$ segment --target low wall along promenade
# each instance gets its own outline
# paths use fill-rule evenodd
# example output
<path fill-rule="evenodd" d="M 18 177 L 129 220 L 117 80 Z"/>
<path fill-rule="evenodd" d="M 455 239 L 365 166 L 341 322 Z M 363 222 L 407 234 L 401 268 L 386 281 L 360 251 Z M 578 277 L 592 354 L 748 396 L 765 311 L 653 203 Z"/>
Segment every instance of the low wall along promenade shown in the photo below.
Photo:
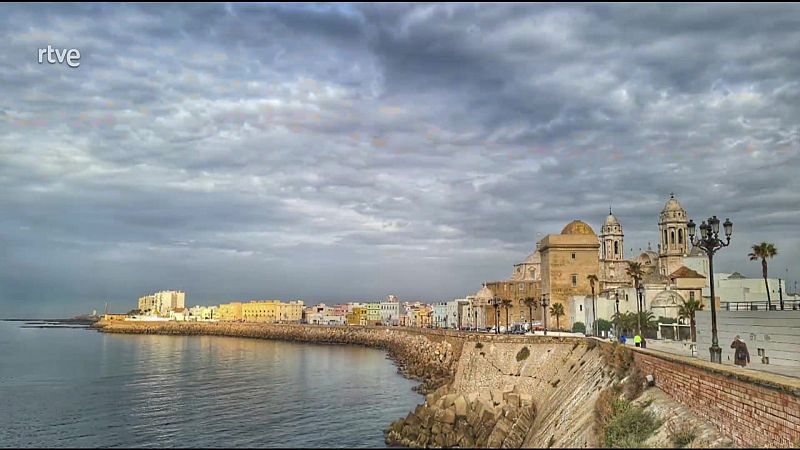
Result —
<path fill-rule="evenodd" d="M 100 321 L 97 326 L 101 332 L 142 334 L 212 335 L 368 346 L 385 349 L 403 375 L 421 382 L 418 390 L 426 395 L 425 401 L 405 417 L 387 426 L 386 443 L 414 447 L 604 447 L 603 432 L 598 427 L 598 409 L 603 395 L 623 383 L 641 383 L 645 376 L 652 376 L 652 387 L 646 388 L 634 403 L 651 412 L 657 419 L 655 431 L 640 444 L 655 447 L 673 447 L 675 422 L 691 423 L 695 428 L 688 447 L 796 447 L 800 442 L 800 380 L 743 369 L 736 369 L 647 349 L 632 349 L 589 338 L 542 336 L 509 336 L 395 327 L 360 327 L 274 324 Z M 613 361 L 630 360 L 624 371 Z"/>

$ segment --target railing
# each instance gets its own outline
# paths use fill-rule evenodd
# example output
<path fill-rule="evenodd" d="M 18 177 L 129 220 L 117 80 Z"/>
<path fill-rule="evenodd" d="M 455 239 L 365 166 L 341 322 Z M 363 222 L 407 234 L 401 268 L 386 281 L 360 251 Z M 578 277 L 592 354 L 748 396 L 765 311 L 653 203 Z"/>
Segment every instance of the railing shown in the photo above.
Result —
<path fill-rule="evenodd" d="M 767 311 L 768 301 L 732 301 L 730 302 L 720 302 L 720 309 L 726 311 L 755 311 L 760 310 Z M 800 310 L 800 300 L 783 300 L 783 310 Z M 776 311 L 781 310 L 781 305 L 779 300 L 771 300 L 771 310 Z"/>

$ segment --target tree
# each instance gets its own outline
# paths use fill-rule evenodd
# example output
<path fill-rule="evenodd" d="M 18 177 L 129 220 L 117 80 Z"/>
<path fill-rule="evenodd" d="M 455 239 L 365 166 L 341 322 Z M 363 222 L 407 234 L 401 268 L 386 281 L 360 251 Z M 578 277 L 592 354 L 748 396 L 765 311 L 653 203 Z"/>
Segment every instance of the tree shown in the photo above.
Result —
<path fill-rule="evenodd" d="M 503 306 L 506 310 L 506 333 L 510 333 L 509 320 L 509 310 L 512 305 L 512 300 L 507 298 L 503 298 L 505 299 L 502 299 L 502 304 Z"/>
<path fill-rule="evenodd" d="M 595 286 L 598 281 L 598 277 L 594 274 L 591 274 L 586 277 L 590 284 L 592 294 L 593 314 L 593 330 L 595 330 L 592 334 L 598 334 L 596 330 L 597 313 L 596 312 L 595 290 Z"/>
<path fill-rule="evenodd" d="M 696 333 L 695 312 L 703 310 L 704 306 L 699 300 L 689 299 L 691 300 L 683 300 L 683 301 L 678 310 L 678 317 L 682 319 L 686 319 L 690 320 L 690 324 L 691 338 L 693 342 L 696 342 Z"/>
<path fill-rule="evenodd" d="M 584 333 L 585 335 L 586 329 L 586 325 L 582 322 L 576 322 L 573 324 L 572 331 L 574 333 Z"/>
<path fill-rule="evenodd" d="M 637 312 L 641 313 L 642 307 L 640 299 L 638 297 L 638 292 L 640 285 L 640 283 L 644 275 L 643 268 L 639 262 L 629 262 L 628 268 L 626 270 L 627 275 L 633 279 L 635 283 L 635 288 L 637 292 Z M 641 333 L 642 328 L 640 322 L 637 322 L 639 335 Z"/>
<path fill-rule="evenodd" d="M 611 330 L 612 326 L 612 322 L 609 321 L 604 319 L 598 319 L 597 322 L 597 329 L 598 333 L 601 332 L 607 332 Z"/>
<path fill-rule="evenodd" d="M 762 269 L 762 274 L 765 282 L 768 304 L 768 310 L 771 310 L 771 299 L 768 282 L 768 267 L 767 260 L 777 255 L 777 250 L 773 243 L 761 242 L 763 243 L 757 244 L 752 246 L 752 252 L 748 254 L 750 261 L 761 259 Z"/>
<path fill-rule="evenodd" d="M 532 323 L 533 315 L 533 310 L 538 308 L 540 303 L 536 298 L 532 297 L 527 297 L 522 301 L 529 309 L 529 321 L 530 331 L 533 332 L 533 327 Z"/>
<path fill-rule="evenodd" d="M 557 329 L 561 330 L 560 329 L 560 319 L 559 321 L 560 316 L 564 316 L 565 314 L 564 308 L 563 304 L 559 303 L 555 303 L 551 306 L 549 311 L 551 315 L 555 316 L 557 321 Z"/>

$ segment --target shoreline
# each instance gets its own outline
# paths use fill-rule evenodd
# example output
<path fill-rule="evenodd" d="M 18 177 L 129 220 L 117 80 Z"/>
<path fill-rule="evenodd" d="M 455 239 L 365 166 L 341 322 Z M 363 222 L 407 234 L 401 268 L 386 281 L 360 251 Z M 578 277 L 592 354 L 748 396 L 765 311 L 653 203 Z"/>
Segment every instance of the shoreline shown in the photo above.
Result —
<path fill-rule="evenodd" d="M 202 335 L 274 340 L 299 343 L 338 345 L 353 345 L 384 350 L 401 375 L 408 379 L 419 382 L 412 390 L 423 396 L 453 382 L 456 366 L 461 353 L 464 337 L 448 336 L 446 332 L 439 335 L 396 327 L 327 326 L 317 325 L 250 323 L 216 322 L 112 322 L 100 321 L 87 327 L 103 333 L 176 335 L 187 336 Z"/>

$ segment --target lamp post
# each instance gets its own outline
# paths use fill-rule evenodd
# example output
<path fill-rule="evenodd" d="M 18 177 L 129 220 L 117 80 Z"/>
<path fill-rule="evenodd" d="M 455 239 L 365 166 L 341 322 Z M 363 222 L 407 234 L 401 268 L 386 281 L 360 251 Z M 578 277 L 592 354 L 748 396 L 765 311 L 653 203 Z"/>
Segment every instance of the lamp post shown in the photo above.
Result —
<path fill-rule="evenodd" d="M 721 355 L 722 349 L 719 347 L 717 331 L 714 278 L 713 265 L 713 257 L 716 252 L 722 248 L 727 247 L 730 243 L 733 223 L 727 218 L 723 224 L 725 237 L 725 241 L 719 239 L 719 228 L 720 222 L 715 215 L 705 221 L 700 225 L 701 234 L 699 238 L 695 237 L 696 225 L 691 219 L 687 225 L 690 242 L 701 249 L 707 254 L 709 261 L 710 298 L 711 306 L 712 330 L 712 344 L 710 348 L 710 352 L 711 362 L 721 363 Z"/>
<path fill-rule="evenodd" d="M 542 294 L 541 304 L 543 308 L 544 335 L 546 336 L 547 334 L 547 307 L 549 304 L 549 302 L 548 298 L 549 294 Z"/>
<path fill-rule="evenodd" d="M 615 302 L 616 310 L 615 331 L 615 336 L 618 341 L 620 336 L 619 331 L 620 314 L 619 307 L 619 292 L 616 288 L 615 291 Z"/>
<path fill-rule="evenodd" d="M 644 289 L 640 283 L 637 283 L 636 291 L 637 293 L 637 333 L 640 337 L 642 333 L 641 324 L 642 302 L 643 292 L 644 294 Z"/>

